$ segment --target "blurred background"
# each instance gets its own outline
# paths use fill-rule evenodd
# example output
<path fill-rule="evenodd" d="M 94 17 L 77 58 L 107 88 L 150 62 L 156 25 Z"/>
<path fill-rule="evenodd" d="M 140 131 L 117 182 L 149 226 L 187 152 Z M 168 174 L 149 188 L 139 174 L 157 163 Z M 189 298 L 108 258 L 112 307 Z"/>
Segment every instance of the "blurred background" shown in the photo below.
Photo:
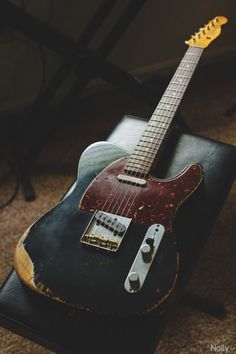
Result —
<path fill-rule="evenodd" d="M 2 0 L 0 6 L 0 207 L 0 283 L 4 280 L 12 266 L 15 246 L 24 230 L 42 213 L 56 204 L 75 179 L 78 161 L 82 152 L 90 143 L 105 139 L 125 114 L 142 116 L 148 119 L 186 50 L 185 41 L 201 27 L 217 15 L 227 16 L 229 23 L 222 28 L 222 35 L 205 50 L 193 79 L 180 107 L 180 114 L 193 132 L 236 146 L 236 64 L 236 4 L 234 0 L 200 0 L 158 1 L 154 0 L 138 1 L 119 0 L 115 1 L 57 0 Z M 223 299 L 228 307 L 229 316 L 222 324 L 204 314 L 180 306 L 159 347 L 158 353 L 199 353 L 208 352 L 208 343 L 235 344 L 235 293 L 234 278 L 235 270 L 230 262 L 236 250 L 233 239 L 235 227 L 235 185 L 229 196 L 190 285 L 197 291 Z M 44 349 L 4 330 L 0 330 L 0 353 L 48 353 Z M 88 27 L 99 9 L 101 17 L 107 10 L 107 14 L 88 43 Z M 224 284 L 220 287 L 215 277 L 216 273 L 224 278 Z M 117 32 L 111 29 L 118 23 Z M 129 15 L 121 15 L 129 8 Z M 228 236 L 226 243 L 224 237 L 226 232 Z M 217 243 L 213 242 L 217 236 Z"/>
<path fill-rule="evenodd" d="M 221 14 L 229 18 L 229 25 L 224 28 L 223 38 L 214 42 L 207 50 L 201 64 L 211 61 L 223 61 L 235 54 L 235 28 L 234 24 L 235 0 L 215 0 L 213 5 L 211 0 L 201 1 L 162 1 L 148 0 L 140 10 L 109 55 L 109 60 L 122 68 L 131 72 L 141 78 L 148 78 L 162 71 L 173 70 L 182 57 L 186 47 L 184 41 L 201 26 L 216 16 Z M 45 47 L 43 53 L 46 69 L 45 78 L 43 78 L 42 56 L 37 44 L 19 33 L 3 26 L 1 30 L 0 41 L 1 64 L 0 69 L 1 80 L 0 85 L 0 112 L 8 112 L 17 110 L 32 102 L 41 86 L 43 79 L 47 82 L 52 76 L 61 63 L 62 58 Z M 102 0 L 90 1 L 82 0 L 78 1 L 50 0 L 11 0 L 11 2 L 23 7 L 25 11 L 59 31 L 76 40 L 102 2 Z M 109 31 L 116 20 L 129 2 L 124 0 L 118 1 L 90 44 L 90 48 L 96 48 Z M 66 94 L 74 78 L 73 72 L 62 86 L 60 92 L 57 96 L 57 101 Z"/>

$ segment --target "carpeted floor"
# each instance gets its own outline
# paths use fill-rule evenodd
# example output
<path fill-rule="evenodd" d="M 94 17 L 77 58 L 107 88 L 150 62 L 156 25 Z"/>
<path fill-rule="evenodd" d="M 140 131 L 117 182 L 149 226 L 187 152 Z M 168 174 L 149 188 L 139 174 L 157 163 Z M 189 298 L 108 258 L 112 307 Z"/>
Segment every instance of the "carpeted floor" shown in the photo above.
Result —
<path fill-rule="evenodd" d="M 78 124 L 78 120 L 72 120 L 57 130 L 52 140 L 44 149 L 39 158 L 35 167 L 32 180 L 37 194 L 37 199 L 31 203 L 26 203 L 20 192 L 11 205 L 0 211 L 0 284 L 5 278 L 13 264 L 14 249 L 19 238 L 25 230 L 38 216 L 57 203 L 60 198 L 74 180 L 76 171 L 77 162 L 82 151 L 89 143 L 105 138 L 124 113 L 129 113 L 148 116 L 151 112 L 148 108 L 138 102 L 114 93 L 106 93 L 94 98 L 87 99 L 80 113 L 80 121 L 84 124 Z M 198 294 L 207 295 L 224 302 L 227 310 L 227 317 L 221 321 L 210 316 L 181 305 L 178 306 L 155 353 L 166 354 L 211 353 L 210 344 L 230 346 L 230 353 L 236 353 L 236 283 L 235 279 L 236 269 L 235 257 L 236 253 L 236 185 L 234 185 L 228 197 L 217 222 L 214 231 L 210 237 L 188 287 Z M 236 87 L 235 74 L 217 71 L 217 77 L 206 69 L 201 71 L 201 75 L 197 76 L 182 105 L 182 112 L 193 129 L 206 136 L 236 145 L 236 114 L 229 118 L 224 117 L 224 111 L 236 100 Z M 50 353 L 49 351 L 29 341 L 0 328 L 0 354 L 27 354 Z M 13 186 L 13 181 L 9 180 L 0 191 L 1 199 L 6 199 Z"/>

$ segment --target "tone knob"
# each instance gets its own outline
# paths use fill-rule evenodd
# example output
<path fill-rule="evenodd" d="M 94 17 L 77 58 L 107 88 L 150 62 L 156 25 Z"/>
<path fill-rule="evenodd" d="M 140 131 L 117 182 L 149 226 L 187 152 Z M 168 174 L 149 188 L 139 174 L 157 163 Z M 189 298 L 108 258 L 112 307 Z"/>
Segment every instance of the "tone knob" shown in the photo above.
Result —
<path fill-rule="evenodd" d="M 128 277 L 130 285 L 132 291 L 138 291 L 140 288 L 140 283 L 139 276 L 137 272 L 133 272 L 129 273 Z"/>
<path fill-rule="evenodd" d="M 142 258 L 145 264 L 146 263 L 150 263 L 152 259 L 152 247 L 148 244 L 146 243 L 141 246 L 141 250 Z"/>

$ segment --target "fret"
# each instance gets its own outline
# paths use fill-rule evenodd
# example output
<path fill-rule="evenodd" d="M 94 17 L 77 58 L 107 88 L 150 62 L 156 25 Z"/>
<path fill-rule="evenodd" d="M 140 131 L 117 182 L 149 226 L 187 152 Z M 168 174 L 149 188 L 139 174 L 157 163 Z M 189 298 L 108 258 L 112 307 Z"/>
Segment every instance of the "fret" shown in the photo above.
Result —
<path fill-rule="evenodd" d="M 134 153 L 134 155 L 133 153 L 129 159 L 129 163 L 131 161 L 132 163 L 132 160 L 136 160 L 134 161 L 138 160 L 138 162 L 140 161 L 144 163 L 146 162 L 146 159 L 151 160 L 153 159 L 147 155 L 148 156 L 141 156 Z"/>
<path fill-rule="evenodd" d="M 191 62 L 192 61 L 195 63 L 199 62 L 198 61 L 198 59 L 196 55 L 188 54 L 187 53 L 186 58 L 189 58 Z M 194 60 L 197 59 L 196 61 Z"/>
<path fill-rule="evenodd" d="M 187 85 L 181 85 L 181 87 L 179 83 L 173 83 L 173 82 L 169 85 L 168 89 L 174 89 L 178 88 L 180 90 L 178 90 L 181 94 L 182 96 L 180 97 L 182 97 L 185 91 L 185 89 Z"/>
<path fill-rule="evenodd" d="M 152 133 L 153 132 L 158 133 L 158 129 L 164 130 L 168 129 L 169 123 L 170 122 L 163 122 L 165 121 L 161 122 L 162 121 L 156 123 L 158 124 L 155 125 L 148 125 L 146 131 L 147 129 L 147 131 Z"/>
<path fill-rule="evenodd" d="M 158 113 L 157 113 L 153 114 L 153 115 L 150 121 L 150 122 L 154 122 L 158 123 L 154 126 L 156 127 L 161 126 L 157 124 L 159 123 L 163 124 L 164 127 L 164 124 L 168 124 L 168 117 L 166 115 L 162 115 Z M 155 118 L 157 117 L 160 118 L 160 119 Z M 161 119 L 162 117 L 164 119 Z"/>
<path fill-rule="evenodd" d="M 148 136 L 145 132 L 145 135 L 142 136 L 155 139 L 160 140 L 159 137 L 160 139 L 160 135 L 165 135 L 166 133 L 166 129 L 164 132 L 162 131 L 163 132 L 159 131 L 157 132 L 151 131 L 150 130 Z M 150 134 L 154 134 L 155 135 L 150 135 Z M 160 129 L 162 129 L 161 127 Z"/>
<path fill-rule="evenodd" d="M 174 76 L 175 76 L 179 74 L 181 74 L 182 71 L 185 75 L 186 73 L 186 77 L 189 79 L 190 79 L 193 73 L 193 70 L 189 70 L 184 68 L 185 67 L 181 68 L 181 67 L 175 72 Z"/>
<path fill-rule="evenodd" d="M 157 113 L 153 113 L 153 116 L 163 117 L 164 118 L 168 118 L 168 116 L 163 114 Z M 154 119 L 156 118 L 152 118 L 150 119 Z"/>
<path fill-rule="evenodd" d="M 161 130 L 157 132 L 150 132 L 150 135 L 147 137 L 152 138 L 152 141 L 155 141 L 155 144 L 162 141 L 163 134 L 164 135 L 165 135 L 167 131 L 167 129 L 163 129 L 161 132 Z M 152 134 L 154 135 L 151 135 Z"/>
<path fill-rule="evenodd" d="M 143 147 L 138 147 L 136 146 L 135 150 L 134 148 L 134 153 L 130 156 L 137 154 L 143 153 L 145 154 L 154 155 L 155 153 L 155 151 L 151 150 L 150 151 L 150 147 L 146 147 L 146 148 L 142 146 Z"/>
<path fill-rule="evenodd" d="M 167 99 L 169 98 L 173 99 L 171 98 L 179 100 L 181 99 L 179 98 L 174 95 L 175 96 L 170 96 L 165 94 L 163 98 L 161 100 L 162 103 L 162 100 L 166 99 L 167 97 Z M 179 104 L 177 103 L 176 103 L 177 105 Z M 170 102 L 170 104 L 171 104 L 171 103 Z"/>
<path fill-rule="evenodd" d="M 158 106 L 155 111 L 156 112 L 160 111 L 160 112 L 164 111 L 169 112 L 175 112 L 175 110 L 168 109 L 164 108 Z"/>
<path fill-rule="evenodd" d="M 170 101 L 166 102 L 163 102 L 164 97 L 159 103 L 158 107 L 163 108 L 159 105 L 165 105 L 166 109 L 167 108 L 170 106 L 172 106 L 177 107 L 178 105 L 178 103 L 174 102 L 168 102 Z"/>
<path fill-rule="evenodd" d="M 175 98 L 179 100 L 179 102 L 178 102 L 179 104 L 181 100 L 183 95 L 183 92 L 172 88 L 168 88 L 168 94 L 175 96 L 173 97 Z"/>
<path fill-rule="evenodd" d="M 188 60 L 182 60 L 181 64 L 184 63 L 191 64 L 195 64 L 193 65 L 197 64 L 198 60 L 197 62 Z"/>
<path fill-rule="evenodd" d="M 153 154 L 155 154 L 155 152 L 152 148 L 151 150 L 150 147 L 144 148 L 139 146 L 138 148 L 136 145 L 134 152 L 130 157 L 130 159 L 133 155 L 136 156 L 140 156 L 142 153 L 142 157 L 150 155 L 152 157 Z"/>
<path fill-rule="evenodd" d="M 185 86 L 186 88 L 187 84 L 181 83 L 183 82 L 179 80 L 178 82 L 174 81 L 172 81 L 170 85 L 174 84 L 184 86 Z"/>
<path fill-rule="evenodd" d="M 176 100 L 177 104 L 179 104 L 182 98 L 182 94 L 183 96 L 182 92 L 181 92 L 174 90 L 168 89 L 168 97 L 170 94 L 172 98 Z M 177 101 L 178 99 L 178 103 Z"/>
<path fill-rule="evenodd" d="M 148 149 L 152 149 L 154 150 L 160 146 L 160 138 L 159 140 L 157 139 L 156 138 L 155 142 L 150 142 L 152 141 L 143 140 L 141 137 L 140 142 L 146 144 L 143 146 L 148 147 L 150 148 Z M 149 144 L 149 146 L 145 145 L 148 144 Z M 141 146 L 142 148 L 142 145 L 138 145 Z"/>
<path fill-rule="evenodd" d="M 138 170 L 138 173 L 142 172 L 140 171 L 144 172 L 148 171 L 150 164 L 146 165 L 138 164 L 140 163 L 134 163 L 136 164 L 131 164 L 126 166 L 125 170 L 129 169 L 130 170 L 133 172 L 134 171 L 135 173 L 135 170 Z"/>
<path fill-rule="evenodd" d="M 163 102 L 163 99 L 165 99 L 165 95 L 160 101 L 157 107 L 157 108 L 161 106 L 159 105 L 165 105 L 167 107 L 171 105 L 177 106 L 178 104 L 175 102 L 171 102 L 168 100 L 167 102 Z"/>
<path fill-rule="evenodd" d="M 167 91 L 173 91 L 177 93 L 181 93 L 181 96 L 183 92 L 179 90 L 173 89 L 169 87 L 168 86 Z"/>
<path fill-rule="evenodd" d="M 155 129 L 157 128 L 151 127 L 150 131 L 148 128 L 149 133 L 154 134 L 155 134 L 155 135 L 158 139 L 159 128 L 161 132 L 162 131 L 163 134 L 165 134 L 169 126 L 169 123 L 168 126 L 161 126 L 163 127 L 158 126 L 158 130 Z"/>
<path fill-rule="evenodd" d="M 138 143 L 138 146 L 142 147 L 143 145 L 143 147 L 152 148 L 156 148 L 159 142 L 158 143 L 158 138 L 155 143 L 153 142 L 142 140 L 141 142 L 142 137 L 141 137 Z"/>
<path fill-rule="evenodd" d="M 159 130 L 148 130 L 150 129 L 146 130 L 143 134 L 143 137 L 154 138 L 156 138 L 158 136 Z M 167 129 L 163 129 L 162 127 L 161 127 L 157 129 L 165 130 L 165 132 L 161 132 L 165 134 L 166 130 Z"/>
<path fill-rule="evenodd" d="M 142 136 L 146 136 L 147 133 L 147 136 L 150 135 L 150 137 L 154 137 L 158 135 L 159 130 L 163 132 L 164 131 L 165 133 L 168 128 L 168 126 L 166 124 L 161 126 L 159 125 L 162 123 L 158 123 L 160 124 L 154 127 L 152 127 L 148 126 L 146 130 L 144 132 Z"/>
<path fill-rule="evenodd" d="M 151 146 L 151 144 L 155 146 L 156 146 L 157 143 L 153 142 L 153 138 L 151 142 L 150 139 L 148 140 L 143 139 L 143 137 L 141 137 L 140 140 L 140 142 L 149 143 Z"/>
<path fill-rule="evenodd" d="M 160 122 L 159 121 L 157 125 L 148 125 L 146 129 L 148 133 L 158 133 L 159 129 L 166 132 L 167 128 L 168 130 L 169 124 L 170 123 L 164 122 L 162 123 Z"/>
<path fill-rule="evenodd" d="M 196 57 L 198 56 L 194 53 L 186 52 L 185 56 L 192 56 Z"/>
<path fill-rule="evenodd" d="M 183 66 L 181 65 L 176 72 L 182 71 L 186 71 L 192 73 L 195 71 L 193 69 L 189 69 L 190 67 L 190 65 L 188 64 Z"/>
<path fill-rule="evenodd" d="M 189 80 L 191 78 L 186 76 L 180 75 L 176 75 L 175 73 L 174 77 L 177 77 L 178 79 L 178 77 Z"/>
<path fill-rule="evenodd" d="M 149 149 L 153 147 L 150 146 L 150 143 L 149 145 L 145 145 L 145 144 L 140 145 L 140 141 L 137 146 L 142 147 L 140 148 L 144 147 Z M 155 144 L 155 147 L 153 148 L 156 148 L 160 146 L 161 145 Z"/>
<path fill-rule="evenodd" d="M 127 164 L 126 170 L 127 169 L 133 169 L 131 170 L 138 168 L 136 169 L 148 170 L 149 164 L 145 165 L 138 163 L 135 163 L 131 164 Z"/>

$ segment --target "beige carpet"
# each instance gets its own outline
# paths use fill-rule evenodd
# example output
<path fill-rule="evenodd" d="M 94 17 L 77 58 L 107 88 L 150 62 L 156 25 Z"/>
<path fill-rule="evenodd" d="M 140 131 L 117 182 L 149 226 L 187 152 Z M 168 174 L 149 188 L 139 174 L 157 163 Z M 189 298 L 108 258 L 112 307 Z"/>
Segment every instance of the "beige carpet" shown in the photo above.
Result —
<path fill-rule="evenodd" d="M 11 205 L 0 211 L 0 284 L 12 268 L 14 249 L 19 238 L 25 230 L 37 217 L 55 204 L 74 180 L 78 158 L 84 147 L 91 142 L 105 138 L 109 131 L 125 112 L 136 114 L 150 114 L 150 109 L 130 99 L 125 99 L 121 96 L 110 93 L 101 95 L 96 99 L 84 106 L 81 114 L 84 122 L 82 126 L 75 122 L 71 122 L 59 129 L 51 142 L 43 151 L 34 170 L 33 179 L 33 184 L 37 193 L 37 199 L 31 203 L 26 203 L 20 193 Z M 236 353 L 236 260 L 236 185 L 234 185 L 217 222 L 214 231 L 209 239 L 196 268 L 189 288 L 199 294 L 203 294 L 224 302 L 228 313 L 226 319 L 220 321 L 208 315 L 183 306 L 178 306 L 158 347 L 156 353 L 165 354 L 211 353 L 210 344 L 231 346 L 231 353 Z M 229 143 L 236 145 L 236 114 L 229 119 L 224 117 L 224 110 L 236 99 L 236 85 L 234 79 L 226 75 L 222 75 L 216 80 L 210 81 L 211 74 L 205 80 L 197 79 L 187 96 L 182 107 L 182 111 L 195 131 L 200 132 L 204 135 Z M 5 330 L 0 328 L 0 354 L 24 354 L 51 353 L 45 349 Z M 5 199 L 11 190 L 13 182 L 9 181 L 0 192 L 1 199 Z M 97 120 L 104 118 L 102 125 Z M 88 124 L 87 116 L 91 119 Z"/>

